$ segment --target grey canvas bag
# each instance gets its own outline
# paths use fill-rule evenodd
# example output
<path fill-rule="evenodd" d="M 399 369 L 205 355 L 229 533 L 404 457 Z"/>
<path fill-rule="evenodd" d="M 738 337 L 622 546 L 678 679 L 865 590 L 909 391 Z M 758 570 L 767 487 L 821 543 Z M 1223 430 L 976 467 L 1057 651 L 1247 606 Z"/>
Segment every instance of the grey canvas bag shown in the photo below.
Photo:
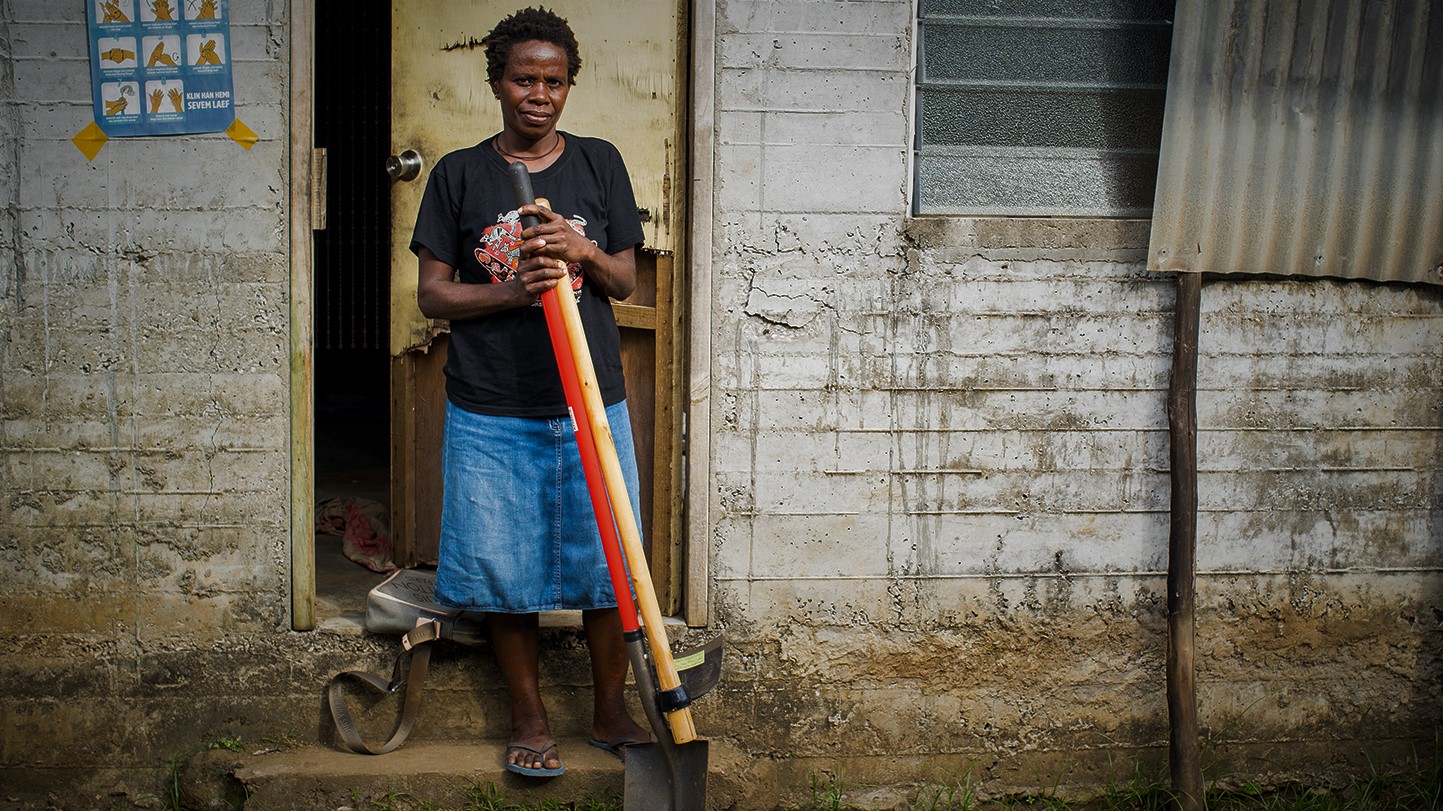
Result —
<path fill-rule="evenodd" d="M 401 569 L 395 572 L 368 593 L 365 626 L 370 633 L 405 636 L 421 623 L 434 621 L 440 623 L 439 638 L 449 639 L 465 644 L 479 644 L 485 637 L 484 613 L 467 611 L 437 604 L 434 597 L 435 573 L 430 570 Z"/>
<path fill-rule="evenodd" d="M 402 650 L 397 656 L 390 679 L 365 671 L 345 671 L 332 678 L 327 687 L 328 706 L 345 747 L 359 754 L 384 754 L 400 747 L 412 729 L 428 669 L 432 643 L 439 639 L 450 639 L 465 644 L 479 644 L 485 637 L 484 615 L 437 604 L 434 597 L 435 575 L 433 571 L 401 569 L 368 592 L 365 625 L 369 633 L 402 635 Z M 389 739 L 374 749 L 363 740 L 346 706 L 342 684 L 348 680 L 356 681 L 384 694 L 394 694 L 405 688 L 400 715 Z M 403 665 L 409 658 L 409 665 L 403 677 Z"/>

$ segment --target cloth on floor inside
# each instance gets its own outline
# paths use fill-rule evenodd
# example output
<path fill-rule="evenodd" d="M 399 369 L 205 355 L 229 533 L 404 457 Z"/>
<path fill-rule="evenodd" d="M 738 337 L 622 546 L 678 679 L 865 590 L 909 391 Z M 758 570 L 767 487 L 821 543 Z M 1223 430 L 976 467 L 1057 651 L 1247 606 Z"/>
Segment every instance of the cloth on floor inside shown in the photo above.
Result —
<path fill-rule="evenodd" d="M 388 523 L 388 511 L 385 505 L 368 499 L 350 497 L 326 499 L 316 505 L 316 532 L 323 534 L 342 536 L 343 552 L 347 558 L 376 572 L 385 573 L 397 569 L 392 559 Z"/>

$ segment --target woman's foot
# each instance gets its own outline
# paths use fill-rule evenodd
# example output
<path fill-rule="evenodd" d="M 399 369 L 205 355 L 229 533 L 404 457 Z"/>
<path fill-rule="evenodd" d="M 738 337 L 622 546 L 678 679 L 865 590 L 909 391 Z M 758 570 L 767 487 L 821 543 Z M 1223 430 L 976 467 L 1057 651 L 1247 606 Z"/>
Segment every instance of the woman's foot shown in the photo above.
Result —
<path fill-rule="evenodd" d="M 624 761 L 626 746 L 652 742 L 655 738 L 648 730 L 636 723 L 628 716 L 624 715 L 619 719 L 612 720 L 605 724 L 598 723 L 593 726 L 592 736 L 588 739 L 588 743 L 609 752 Z"/>
<path fill-rule="evenodd" d="M 538 677 L 539 634 L 537 614 L 512 614 L 490 613 L 488 617 L 493 649 L 506 684 L 511 703 L 512 732 L 505 759 L 505 769 L 516 773 L 536 777 L 556 776 L 565 771 L 556 750 L 556 743 L 550 732 L 545 707 L 539 694 Z"/>
<path fill-rule="evenodd" d="M 626 745 L 653 741 L 653 736 L 648 729 L 636 723 L 629 714 L 626 699 L 625 681 L 629 666 L 629 658 L 625 645 L 618 609 L 590 609 L 583 613 L 585 632 L 590 651 L 594 685 L 593 723 L 589 742 L 622 758 Z"/>
<path fill-rule="evenodd" d="M 644 738 L 622 738 L 606 740 L 594 737 L 588 739 L 589 744 L 608 752 L 624 762 L 625 762 L 627 749 L 633 745 L 651 743 L 651 735 Z"/>
<path fill-rule="evenodd" d="M 531 777 L 553 777 L 565 773 L 565 766 L 560 761 L 555 740 L 548 737 L 541 740 L 513 740 L 508 744 L 506 756 L 506 770 Z"/>

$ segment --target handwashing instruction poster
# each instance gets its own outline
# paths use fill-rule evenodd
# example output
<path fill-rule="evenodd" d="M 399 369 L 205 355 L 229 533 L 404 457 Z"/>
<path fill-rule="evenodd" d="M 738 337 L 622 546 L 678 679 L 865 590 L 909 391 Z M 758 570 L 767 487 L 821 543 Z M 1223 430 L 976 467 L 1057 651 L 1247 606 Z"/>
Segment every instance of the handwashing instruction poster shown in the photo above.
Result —
<path fill-rule="evenodd" d="M 228 9 L 229 0 L 87 0 L 95 122 L 111 137 L 212 132 L 226 130 L 235 118 Z"/>

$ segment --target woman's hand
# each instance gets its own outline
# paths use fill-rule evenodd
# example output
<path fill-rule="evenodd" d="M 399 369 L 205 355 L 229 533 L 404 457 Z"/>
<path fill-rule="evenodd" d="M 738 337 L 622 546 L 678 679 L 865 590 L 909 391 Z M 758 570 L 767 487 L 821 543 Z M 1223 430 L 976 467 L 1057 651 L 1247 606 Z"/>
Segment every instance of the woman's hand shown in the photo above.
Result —
<path fill-rule="evenodd" d="M 517 286 L 521 297 L 520 305 L 528 305 L 537 302 L 545 291 L 561 284 L 563 279 L 570 279 L 566 261 L 532 253 L 529 257 L 523 244 L 522 251 L 522 258 L 518 265 L 517 273 L 510 282 Z"/>
<path fill-rule="evenodd" d="M 532 204 L 520 207 L 519 212 L 522 216 L 534 216 L 541 220 L 538 224 L 522 232 L 523 242 L 520 249 L 524 269 L 528 258 L 548 259 L 564 268 L 573 263 L 580 265 L 587 280 L 607 295 L 618 300 L 624 299 L 633 293 L 636 283 L 634 248 L 629 248 L 615 254 L 607 254 L 599 249 L 596 243 L 577 231 L 560 215 L 550 209 Z"/>
<path fill-rule="evenodd" d="M 519 214 L 524 217 L 533 215 L 540 220 L 539 224 L 522 231 L 521 255 L 523 259 L 533 255 L 561 261 L 566 264 L 574 263 L 587 264 L 594 261 L 594 256 L 600 252 L 595 243 L 580 234 L 560 215 L 550 209 L 533 204 L 520 207 Z"/>

